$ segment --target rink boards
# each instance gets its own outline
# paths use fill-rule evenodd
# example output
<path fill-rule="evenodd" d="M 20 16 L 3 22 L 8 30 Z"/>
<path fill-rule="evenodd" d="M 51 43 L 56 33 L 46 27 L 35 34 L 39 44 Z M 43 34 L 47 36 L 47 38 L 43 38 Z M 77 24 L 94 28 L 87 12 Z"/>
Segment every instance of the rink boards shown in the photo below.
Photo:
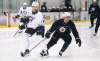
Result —
<path fill-rule="evenodd" d="M 13 18 L 14 15 L 16 15 L 16 13 L 12 13 L 8 16 L 1 15 L 0 18 L 0 29 L 2 27 L 6 27 L 11 26 L 9 27 L 14 27 L 18 26 L 19 22 L 19 19 L 15 20 Z M 63 12 L 46 12 L 44 13 L 43 14 L 45 19 L 45 23 L 46 25 L 50 24 L 55 21 L 61 18 L 62 18 L 62 16 Z M 73 21 L 78 21 L 79 23 L 84 22 L 88 22 L 89 20 L 89 16 L 87 12 L 71 12 L 71 16 L 73 17 L 71 17 Z"/>

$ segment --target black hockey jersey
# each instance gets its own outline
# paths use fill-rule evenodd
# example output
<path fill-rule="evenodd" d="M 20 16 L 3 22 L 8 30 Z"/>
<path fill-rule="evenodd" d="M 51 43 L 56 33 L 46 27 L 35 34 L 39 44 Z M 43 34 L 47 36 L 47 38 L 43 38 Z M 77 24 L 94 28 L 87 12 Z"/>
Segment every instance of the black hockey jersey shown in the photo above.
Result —
<path fill-rule="evenodd" d="M 67 23 L 64 22 L 64 19 L 60 19 L 60 20 L 55 21 L 51 27 L 48 31 L 48 32 L 53 33 L 53 32 L 59 35 L 70 35 L 71 32 L 71 30 L 75 38 L 79 38 L 79 34 L 78 33 L 75 25 L 74 22 L 71 21 L 71 20 Z"/>
<path fill-rule="evenodd" d="M 96 5 L 91 4 L 89 8 L 88 13 L 92 15 L 96 15 L 98 13 L 99 7 L 96 3 Z"/>

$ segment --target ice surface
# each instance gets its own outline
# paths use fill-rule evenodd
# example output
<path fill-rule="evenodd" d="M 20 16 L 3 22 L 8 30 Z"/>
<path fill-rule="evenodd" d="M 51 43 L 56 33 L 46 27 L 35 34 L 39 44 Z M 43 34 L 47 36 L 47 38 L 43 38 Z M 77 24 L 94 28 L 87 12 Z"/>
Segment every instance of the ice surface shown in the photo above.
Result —
<path fill-rule="evenodd" d="M 32 51 L 29 57 L 21 58 L 19 52 L 20 54 L 20 49 L 21 49 L 20 47 L 23 42 L 23 39 L 21 35 L 17 35 L 16 37 L 12 37 L 12 35 L 18 30 L 13 28 L 8 28 L 0 29 L 0 61 L 100 61 L 100 30 L 98 33 L 96 37 L 94 37 L 92 36 L 94 32 L 94 28 L 90 29 L 89 28 L 89 24 L 85 23 L 87 24 L 84 23 L 77 26 L 77 28 L 79 33 L 82 40 L 82 47 L 78 47 L 75 42 L 74 37 L 73 38 L 71 45 L 69 47 L 64 53 L 62 57 L 58 56 L 58 54 L 63 44 L 64 43 L 62 39 L 60 39 L 58 43 L 53 47 L 49 50 L 50 55 L 47 57 L 41 57 L 39 53 L 40 53 L 43 48 L 44 50 L 44 47 L 49 40 L 47 40 L 45 41 Z M 38 43 L 40 40 L 41 42 L 41 38 L 38 38 L 40 37 L 35 35 L 29 39 L 32 41 L 30 41 L 31 43 L 31 47 Z"/>

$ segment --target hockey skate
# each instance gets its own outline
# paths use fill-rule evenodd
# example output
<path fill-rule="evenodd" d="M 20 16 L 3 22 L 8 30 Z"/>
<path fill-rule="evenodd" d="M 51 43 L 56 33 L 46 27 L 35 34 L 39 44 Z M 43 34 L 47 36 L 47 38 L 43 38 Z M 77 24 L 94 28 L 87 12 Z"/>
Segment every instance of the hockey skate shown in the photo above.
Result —
<path fill-rule="evenodd" d="M 93 36 L 96 36 L 97 34 L 98 33 L 94 33 Z"/>
<path fill-rule="evenodd" d="M 63 52 L 59 52 L 59 56 L 62 56 Z"/>
<path fill-rule="evenodd" d="M 93 26 L 92 24 L 89 28 L 91 28 L 89 29 L 93 28 Z"/>
<path fill-rule="evenodd" d="M 49 55 L 48 50 L 41 50 L 43 51 L 39 54 L 42 56 L 48 56 Z"/>
<path fill-rule="evenodd" d="M 23 31 L 24 30 L 19 30 L 18 33 L 22 33 Z"/>
<path fill-rule="evenodd" d="M 22 57 L 29 56 L 29 49 L 26 49 L 25 52 L 22 52 L 20 53 Z"/>

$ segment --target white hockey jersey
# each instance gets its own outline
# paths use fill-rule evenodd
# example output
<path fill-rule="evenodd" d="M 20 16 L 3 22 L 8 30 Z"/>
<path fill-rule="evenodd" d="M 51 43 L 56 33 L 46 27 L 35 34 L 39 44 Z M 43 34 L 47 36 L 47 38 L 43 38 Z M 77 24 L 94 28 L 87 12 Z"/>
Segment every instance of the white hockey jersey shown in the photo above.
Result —
<path fill-rule="evenodd" d="M 28 12 L 29 8 L 28 6 L 26 9 L 23 9 L 23 7 L 21 7 L 18 13 L 18 16 L 19 14 L 21 18 L 22 17 L 27 16 L 29 11 Z"/>
<path fill-rule="evenodd" d="M 32 9 L 30 9 L 30 13 L 27 13 L 29 14 L 27 15 L 32 17 L 32 21 L 30 21 L 27 25 L 28 28 L 36 29 L 37 27 L 42 25 L 43 27 L 44 25 L 44 18 L 42 13 L 41 12 L 35 13 L 37 14 L 32 14 Z"/>

